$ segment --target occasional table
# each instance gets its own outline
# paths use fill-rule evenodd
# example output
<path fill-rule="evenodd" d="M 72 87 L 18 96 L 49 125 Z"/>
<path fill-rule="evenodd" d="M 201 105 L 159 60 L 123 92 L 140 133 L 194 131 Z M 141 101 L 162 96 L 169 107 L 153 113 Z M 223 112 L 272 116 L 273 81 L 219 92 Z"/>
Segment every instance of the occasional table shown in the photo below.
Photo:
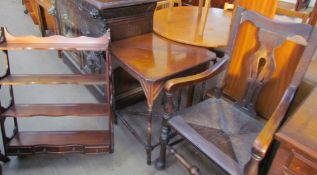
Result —
<path fill-rule="evenodd" d="M 136 79 L 139 81 L 145 94 L 147 102 L 148 110 L 147 137 L 145 142 L 123 118 L 124 117 L 118 117 L 145 147 L 147 154 L 147 163 L 151 164 L 151 153 L 153 149 L 157 144 L 152 144 L 152 110 L 154 102 L 163 88 L 165 82 L 169 79 L 194 73 L 198 71 L 203 71 L 201 67 L 207 68 L 206 66 L 210 61 L 216 57 L 215 54 L 207 49 L 183 44 L 172 41 L 159 36 L 153 33 L 151 33 L 113 42 L 111 46 L 113 56 L 120 66 Z"/>
<path fill-rule="evenodd" d="M 208 48 L 217 48 L 226 46 L 229 35 L 232 12 L 230 11 L 225 11 L 221 9 L 214 8 L 210 8 L 207 18 L 205 29 L 203 35 L 199 35 L 199 28 L 201 19 L 198 15 L 198 7 L 194 6 L 183 6 L 179 7 L 173 7 L 171 17 L 168 21 L 168 15 L 169 9 L 164 9 L 156 11 L 154 15 L 154 26 L 153 28 L 154 32 L 168 39 L 182 43 L 197 46 Z"/>

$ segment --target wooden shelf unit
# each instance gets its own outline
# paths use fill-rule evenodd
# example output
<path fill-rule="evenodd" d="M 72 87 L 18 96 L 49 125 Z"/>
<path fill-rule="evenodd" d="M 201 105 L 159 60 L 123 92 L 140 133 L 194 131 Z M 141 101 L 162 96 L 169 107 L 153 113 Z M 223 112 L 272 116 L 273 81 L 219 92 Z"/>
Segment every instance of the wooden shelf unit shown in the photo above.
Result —
<path fill-rule="evenodd" d="M 15 135 L 8 143 L 7 154 L 9 156 L 22 155 L 26 155 L 44 153 L 81 153 L 92 154 L 110 152 L 110 132 L 106 131 L 43 131 L 39 132 L 20 132 Z"/>
<path fill-rule="evenodd" d="M 108 47 L 110 39 L 110 32 L 108 31 L 102 36 L 98 38 L 83 37 L 71 38 L 60 36 L 42 37 L 28 36 L 14 37 L 4 28 L 0 29 L 0 49 L 5 54 L 6 64 L 6 72 L 0 78 L 0 88 L 5 85 L 10 87 L 11 104 L 7 107 L 2 107 L 0 98 L 0 122 L 5 154 L 3 161 L 7 161 L 9 156 L 16 156 L 43 153 L 54 153 L 58 154 L 65 153 L 82 153 L 86 154 L 107 153 L 111 153 L 114 151 L 113 144 L 113 134 L 111 106 L 111 59 L 108 52 Z M 103 52 L 105 63 L 105 74 L 89 74 L 83 75 L 71 74 L 19 75 L 11 74 L 8 52 L 12 50 L 85 50 Z M 68 104 L 14 104 L 13 87 L 17 85 L 32 85 L 34 84 L 66 84 L 89 85 L 105 85 L 106 93 L 106 103 Z M 36 117 L 60 117 L 67 116 L 90 117 L 105 117 L 108 121 L 108 130 L 90 131 L 49 131 L 19 132 L 17 118 L 22 117 Z M 12 117 L 15 125 L 12 137 L 6 136 L 5 121 L 7 117 Z"/>

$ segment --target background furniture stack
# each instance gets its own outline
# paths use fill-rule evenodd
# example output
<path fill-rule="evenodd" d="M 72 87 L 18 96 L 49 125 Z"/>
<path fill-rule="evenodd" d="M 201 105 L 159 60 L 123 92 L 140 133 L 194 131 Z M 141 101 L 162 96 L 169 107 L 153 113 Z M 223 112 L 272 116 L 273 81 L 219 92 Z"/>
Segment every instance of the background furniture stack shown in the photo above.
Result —
<path fill-rule="evenodd" d="M 108 48 L 110 40 L 110 34 L 108 30 L 102 37 L 98 38 L 81 37 L 77 38 L 68 38 L 60 36 L 55 36 L 43 38 L 31 36 L 19 37 L 15 37 L 8 33 L 5 28 L 1 28 L 0 43 L 0 49 L 5 55 L 5 74 L 0 77 L 0 87 L 9 86 L 10 96 L 10 101 L 8 106 L 1 106 L 0 110 L 2 135 L 5 152 L 5 156 L 11 156 L 30 155 L 40 153 L 85 153 L 89 154 L 104 153 L 112 153 L 114 149 L 111 102 L 111 80 L 110 68 L 111 62 Z M 36 75 L 16 75 L 12 73 L 15 71 L 10 69 L 9 51 L 18 51 L 20 50 L 64 50 L 99 51 L 103 53 L 105 68 L 104 74 L 92 74 L 88 75 L 64 74 L 44 75 L 40 74 Z M 106 88 L 107 96 L 104 103 L 54 104 L 16 104 L 14 98 L 13 90 L 14 86 L 23 85 L 32 85 L 34 84 L 46 85 L 51 84 L 76 84 L 80 85 L 95 84 L 101 84 Z M 18 124 L 18 118 L 23 117 L 28 118 L 37 116 L 57 117 L 68 116 L 91 117 L 104 117 L 107 130 L 73 131 L 19 131 Z M 8 136 L 5 123 L 12 116 L 14 123 L 14 130 L 12 136 Z M 0 103 L 4 104 L 4 99 L 0 99 Z"/>

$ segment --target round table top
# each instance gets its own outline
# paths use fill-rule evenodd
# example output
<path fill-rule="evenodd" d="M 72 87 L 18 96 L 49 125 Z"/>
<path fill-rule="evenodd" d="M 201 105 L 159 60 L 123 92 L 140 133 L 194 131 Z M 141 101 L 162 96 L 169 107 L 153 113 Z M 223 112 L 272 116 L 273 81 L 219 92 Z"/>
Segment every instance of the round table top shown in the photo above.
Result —
<path fill-rule="evenodd" d="M 199 36 L 198 32 L 200 21 L 198 17 L 198 7 L 194 6 L 182 6 L 180 7 L 173 7 L 173 9 L 170 21 L 167 20 L 168 8 L 156 11 L 154 15 L 154 27 L 153 25 L 154 32 L 168 39 L 182 43 L 187 44 L 209 48 L 214 48 L 225 47 L 227 44 L 229 36 L 229 32 L 232 12 L 220 9 L 214 8 L 210 8 L 206 24 L 205 30 L 203 36 Z"/>

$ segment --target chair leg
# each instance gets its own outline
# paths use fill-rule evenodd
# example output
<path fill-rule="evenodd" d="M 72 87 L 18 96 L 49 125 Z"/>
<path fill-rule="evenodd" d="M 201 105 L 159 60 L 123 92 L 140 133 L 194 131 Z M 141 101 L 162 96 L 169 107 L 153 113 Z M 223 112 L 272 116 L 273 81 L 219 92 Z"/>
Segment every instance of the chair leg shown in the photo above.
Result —
<path fill-rule="evenodd" d="M 156 160 L 155 165 L 156 169 L 161 170 L 165 168 L 166 164 L 166 155 L 167 145 L 169 141 L 170 131 L 171 130 L 169 126 L 167 124 L 168 119 L 163 119 L 162 123 L 161 134 L 161 139 L 160 137 L 161 143 L 160 154 L 158 159 Z"/>

